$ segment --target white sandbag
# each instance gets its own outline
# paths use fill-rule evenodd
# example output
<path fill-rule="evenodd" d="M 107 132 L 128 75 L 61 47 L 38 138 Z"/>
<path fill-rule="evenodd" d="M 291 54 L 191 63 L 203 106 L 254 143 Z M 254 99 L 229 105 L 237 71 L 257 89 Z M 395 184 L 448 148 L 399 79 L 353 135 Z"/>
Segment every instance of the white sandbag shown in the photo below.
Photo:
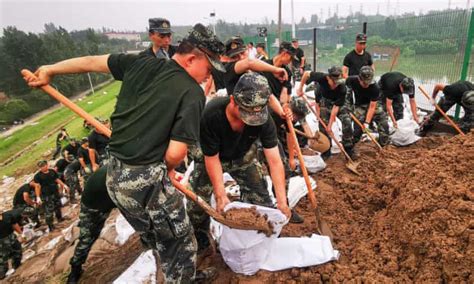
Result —
<path fill-rule="evenodd" d="M 119 214 L 116 219 L 115 222 L 115 229 L 116 227 L 117 236 L 115 240 L 115 243 L 121 246 L 126 243 L 126 242 L 135 231 L 134 229 L 128 222 L 122 214 Z"/>
<path fill-rule="evenodd" d="M 127 270 L 122 273 L 113 283 L 116 284 L 127 284 L 138 283 L 136 284 L 145 283 L 156 283 L 156 271 L 157 271 L 155 258 L 151 249 L 142 253 Z"/>
<path fill-rule="evenodd" d="M 397 146 L 405 146 L 410 145 L 416 142 L 422 138 L 415 134 L 415 131 L 419 128 L 418 124 L 414 121 L 409 119 L 402 119 L 397 121 L 398 127 L 391 136 L 391 143 Z"/>
<path fill-rule="evenodd" d="M 305 267 L 319 265 L 334 260 L 338 260 L 340 253 L 332 247 L 329 237 L 312 234 L 311 238 L 300 237 L 302 238 L 279 238 L 271 240 L 269 248 L 270 252 L 267 256 L 266 260 L 261 264 L 261 269 L 271 271 L 275 271 L 297 267 Z"/>
<path fill-rule="evenodd" d="M 307 195 L 308 191 L 303 177 L 299 176 L 296 176 L 289 179 L 289 188 L 287 194 L 288 203 L 290 208 L 293 209 L 297 204 L 301 198 Z M 315 190 L 317 186 L 316 181 L 311 177 L 309 177 L 313 190 Z"/>
<path fill-rule="evenodd" d="M 313 174 L 323 170 L 326 168 L 326 164 L 319 153 L 315 155 L 303 155 L 303 159 L 307 170 L 310 174 Z M 299 164 L 299 162 L 297 159 L 297 164 Z"/>
<path fill-rule="evenodd" d="M 236 273 L 241 273 L 245 275 L 253 275 L 260 269 L 261 265 L 266 258 L 269 251 L 270 244 L 269 239 L 274 239 L 278 237 L 283 227 L 288 221 L 286 217 L 279 210 L 271 208 L 238 202 L 232 202 L 226 206 L 225 211 L 234 208 L 248 208 L 255 206 L 260 214 L 266 214 L 269 221 L 274 225 L 274 233 L 269 237 L 256 231 L 248 230 L 239 230 L 230 228 L 226 226 L 222 226 L 222 234 L 220 238 L 219 247 L 222 256 L 227 265 Z"/>

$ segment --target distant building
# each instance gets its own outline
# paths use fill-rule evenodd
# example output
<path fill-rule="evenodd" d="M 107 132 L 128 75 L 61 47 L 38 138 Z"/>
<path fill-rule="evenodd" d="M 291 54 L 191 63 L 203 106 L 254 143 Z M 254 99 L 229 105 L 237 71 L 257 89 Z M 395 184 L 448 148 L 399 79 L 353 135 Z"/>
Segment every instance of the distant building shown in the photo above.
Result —
<path fill-rule="evenodd" d="M 130 41 L 141 41 L 141 37 L 139 33 L 135 33 L 119 32 L 106 32 L 108 33 L 103 33 L 110 39 L 118 39 Z"/>

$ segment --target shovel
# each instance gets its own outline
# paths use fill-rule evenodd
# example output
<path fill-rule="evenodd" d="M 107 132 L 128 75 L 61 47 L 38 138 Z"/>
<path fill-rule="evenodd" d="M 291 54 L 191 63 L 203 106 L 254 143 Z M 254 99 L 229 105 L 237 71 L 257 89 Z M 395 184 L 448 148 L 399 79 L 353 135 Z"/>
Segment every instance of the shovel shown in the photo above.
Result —
<path fill-rule="evenodd" d="M 362 175 L 358 172 L 357 168 L 359 164 L 359 162 L 354 162 L 352 159 L 345 150 L 341 143 L 335 138 L 333 133 L 328 129 L 327 125 L 322 119 L 318 113 L 312 108 L 309 102 L 306 97 L 307 96 L 302 96 L 302 97 L 307 105 L 307 106 L 316 117 L 328 134 L 336 144 L 341 151 L 345 156 L 347 160 L 347 163 L 345 164 L 346 168 L 350 170 L 353 173 L 357 175 Z"/>
<path fill-rule="evenodd" d="M 432 98 L 430 98 L 425 89 L 421 86 L 418 87 L 422 93 L 433 105 L 455 129 L 461 136 L 465 136 L 464 132 L 455 124 L 441 108 L 434 102 Z"/>
<path fill-rule="evenodd" d="M 381 150 L 383 149 L 381 145 L 378 143 L 374 137 L 370 132 L 357 118 L 357 117 L 350 112 L 349 113 L 351 117 L 368 136 L 373 143 L 377 146 L 379 150 Z"/>
<path fill-rule="evenodd" d="M 289 129 L 290 139 L 291 139 L 296 150 L 302 173 L 307 187 L 309 200 L 312 208 L 315 212 L 316 219 L 318 227 L 318 234 L 328 236 L 332 242 L 333 236 L 332 231 L 327 223 L 321 218 L 320 213 L 319 207 L 316 200 L 315 194 L 312 188 L 308 173 L 306 168 L 301 150 L 297 140 L 296 134 L 291 119 L 287 115 L 286 119 L 287 125 Z M 290 151 L 290 156 L 292 153 Z"/>
<path fill-rule="evenodd" d="M 255 224 L 250 224 L 238 221 L 226 219 L 223 215 L 219 214 L 215 209 L 210 206 L 207 202 L 173 178 L 170 178 L 173 185 L 176 188 L 188 198 L 196 203 L 209 215 L 219 222 L 229 227 L 244 230 L 255 230 L 263 232 L 269 235 L 271 235 L 273 231 L 268 222 L 263 225 L 259 226 Z M 110 137 L 112 133 L 110 129 L 105 126 L 58 91 L 49 85 L 41 86 L 42 90 L 55 99 L 83 118 L 93 126 L 107 136 Z M 21 74 L 25 77 L 35 78 L 35 76 L 30 70 L 22 69 Z"/>

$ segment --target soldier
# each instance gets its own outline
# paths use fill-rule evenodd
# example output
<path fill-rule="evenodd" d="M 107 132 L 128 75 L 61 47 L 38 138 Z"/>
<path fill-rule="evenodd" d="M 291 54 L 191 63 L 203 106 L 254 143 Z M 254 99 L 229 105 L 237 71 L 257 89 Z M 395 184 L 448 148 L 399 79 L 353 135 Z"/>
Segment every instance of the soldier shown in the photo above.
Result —
<path fill-rule="evenodd" d="M 464 115 L 459 124 L 461 130 L 466 133 L 470 131 L 474 124 L 474 84 L 468 81 L 458 81 L 450 85 L 436 84 L 433 90 L 432 96 L 433 100 L 436 99 L 437 95 L 441 90 L 445 95 L 439 100 L 438 105 L 445 113 L 449 111 L 450 108 L 456 104 L 460 104 L 464 111 Z M 426 134 L 441 117 L 441 113 L 436 109 L 432 114 L 425 119 L 420 130 L 420 134 Z"/>
<path fill-rule="evenodd" d="M 71 162 L 65 169 L 63 173 L 65 182 L 69 188 L 69 196 L 71 204 L 76 202 L 76 191 L 79 195 L 80 194 L 82 193 L 82 189 L 79 181 L 79 177 L 78 174 L 81 168 L 81 164 L 80 164 L 79 160 L 76 159 Z"/>
<path fill-rule="evenodd" d="M 54 169 L 58 175 L 60 179 L 64 182 L 65 182 L 64 175 L 64 171 L 69 164 L 74 160 L 74 156 L 72 155 L 68 155 L 63 158 L 59 159 L 56 163 L 54 167 Z"/>
<path fill-rule="evenodd" d="M 0 280 L 5 278 L 8 270 L 8 261 L 11 257 L 12 261 L 12 266 L 15 270 L 21 265 L 22 255 L 22 248 L 20 243 L 14 233 L 14 231 L 21 235 L 22 233 L 21 223 L 23 218 L 21 209 L 14 209 L 2 213 L 0 216 Z"/>
<path fill-rule="evenodd" d="M 175 169 L 186 156 L 188 144 L 195 144 L 199 137 L 199 123 L 205 100 L 203 91 L 199 84 L 203 82 L 210 76 L 211 66 L 221 71 L 225 70 L 218 59 L 224 46 L 212 32 L 201 24 L 196 24 L 190 32 L 181 42 L 172 60 L 157 60 L 153 57 L 130 54 L 117 54 L 76 58 L 50 65 L 40 67 L 37 73 L 38 79 L 26 78 L 30 86 L 37 87 L 48 83 L 55 74 L 88 72 L 92 71 L 110 73 L 122 83 L 114 113 L 111 117 L 113 132 L 109 145 L 110 155 L 107 174 L 107 186 L 109 195 L 127 220 L 137 232 L 156 236 L 156 241 L 152 244 L 154 250 L 158 251 L 164 276 L 166 282 L 190 282 L 194 279 L 196 266 L 196 245 L 193 231 L 184 207 L 182 195 L 173 187 L 170 179 L 175 179 Z"/>
<path fill-rule="evenodd" d="M 366 50 L 367 35 L 360 33 L 356 35 L 355 48 L 345 56 L 342 69 L 343 73 L 343 78 L 350 76 L 358 75 L 360 70 L 364 66 L 370 66 L 375 72 L 375 68 L 370 52 L 369 54 Z"/>
<path fill-rule="evenodd" d="M 271 93 L 267 80 L 261 75 L 253 72 L 242 75 L 235 87 L 233 95 L 229 97 L 214 99 L 207 104 L 201 120 L 201 148 L 204 155 L 205 166 L 197 165 L 191 183 L 194 191 L 209 202 L 213 191 L 216 198 L 218 212 L 222 212 L 225 206 L 230 202 L 224 190 L 223 172 L 227 172 L 236 180 L 240 187 L 242 201 L 249 203 L 272 207 L 274 207 L 267 190 L 267 183 L 263 175 L 261 163 L 251 155 L 247 155 L 255 141 L 259 138 L 263 146 L 276 194 L 277 206 L 288 218 L 291 214 L 288 206 L 285 191 L 285 174 L 279 151 L 276 130 L 273 120 L 268 118 L 267 103 Z M 192 223 L 196 230 L 202 232 L 202 239 L 198 239 L 200 249 L 204 249 L 208 242 L 206 234 L 209 228 L 210 219 L 201 208 L 192 203 L 189 210 Z"/>
<path fill-rule="evenodd" d="M 38 214 L 37 206 L 39 206 L 35 200 L 35 196 L 40 196 L 40 186 L 36 184 L 32 181 L 31 181 L 22 185 L 16 192 L 13 199 L 13 209 L 20 209 L 23 213 L 25 215 L 35 223 L 36 223 L 35 228 L 39 228 L 41 225 Z"/>
<path fill-rule="evenodd" d="M 378 140 L 381 146 L 386 146 L 389 142 L 389 128 L 386 114 L 379 100 L 380 90 L 378 86 L 373 79 L 374 77 L 374 70 L 369 66 L 365 66 L 361 68 L 358 76 L 349 76 L 346 80 L 346 84 L 354 94 L 355 99 L 353 108 L 354 110 L 354 114 L 359 120 L 364 122 L 364 126 L 367 130 L 372 120 L 376 122 L 379 136 Z M 354 141 L 355 143 L 359 141 L 362 134 L 362 130 L 358 124 L 354 124 Z"/>
<path fill-rule="evenodd" d="M 80 231 L 79 240 L 75 248 L 74 254 L 70 260 L 71 270 L 66 283 L 77 283 L 82 273 L 82 266 L 86 260 L 91 248 L 100 235 L 105 222 L 109 215 L 112 209 L 116 207 L 107 192 L 106 181 L 107 167 L 102 167 L 92 174 L 85 186 L 83 194 L 81 198 L 81 205 L 79 217 L 79 225 Z"/>
<path fill-rule="evenodd" d="M 91 159 L 90 160 L 89 145 L 89 138 L 85 137 L 81 139 L 81 143 L 80 147 L 78 151 L 78 159 L 80 163 L 81 167 L 81 168 L 80 172 L 84 180 L 84 182 L 87 181 L 87 180 L 92 172 Z"/>
<path fill-rule="evenodd" d="M 334 66 L 328 69 L 328 73 L 306 71 L 303 76 L 297 94 L 300 96 L 304 95 L 303 88 L 306 83 L 315 82 L 319 84 L 319 88 L 315 91 L 316 95 L 316 110 L 320 115 L 323 120 L 327 123 L 328 131 L 332 133 L 332 126 L 337 116 L 342 123 L 342 144 L 349 155 L 353 158 L 355 158 L 355 154 L 353 148 L 353 135 L 352 122 L 347 109 L 345 106 L 347 90 L 344 79 L 342 77 L 342 68 Z M 320 123 L 320 129 L 326 134 L 326 131 Z M 330 153 L 328 150 L 327 155 Z"/>
<path fill-rule="evenodd" d="M 64 147 L 63 152 L 63 156 L 66 157 L 69 155 L 73 155 L 75 160 L 77 157 L 78 151 L 80 146 L 75 138 L 71 138 L 69 144 Z"/>
<path fill-rule="evenodd" d="M 63 141 L 65 141 L 69 138 L 69 134 L 67 132 L 65 128 L 61 128 L 61 129 L 57 136 L 56 141 L 56 148 L 54 154 L 53 152 L 52 160 L 56 159 L 56 158 L 61 152 L 62 145 Z"/>
<path fill-rule="evenodd" d="M 403 118 L 404 114 L 403 98 L 403 94 L 407 94 L 409 98 L 411 110 L 415 122 L 419 123 L 417 112 L 417 107 L 415 99 L 415 87 L 413 79 L 399 72 L 388 72 L 381 76 L 378 84 L 381 91 L 381 99 L 383 107 L 390 117 L 393 123 L 395 128 L 398 128 L 397 121 Z"/>
<path fill-rule="evenodd" d="M 146 50 L 140 53 L 143 54 L 154 56 L 158 58 L 162 58 L 169 59 L 173 56 L 176 51 L 175 47 L 171 45 L 172 39 L 172 33 L 170 22 L 169 20 L 162 18 L 149 18 L 149 36 L 152 46 Z"/>
<path fill-rule="evenodd" d="M 231 60 L 224 64 L 226 71 L 224 74 L 224 78 L 227 91 L 227 95 L 231 95 L 233 93 L 235 85 L 238 81 L 241 75 L 249 71 L 262 72 L 268 72 L 280 80 L 286 80 L 287 76 L 287 72 L 282 68 L 276 67 L 266 62 L 259 60 L 249 58 L 247 49 L 242 38 L 238 37 L 233 37 L 226 42 L 225 47 L 225 55 Z"/>
<path fill-rule="evenodd" d="M 106 164 L 107 156 L 106 152 L 106 148 L 109 142 L 109 137 L 100 132 L 101 131 L 95 128 L 88 137 L 88 150 L 90 161 L 92 171 L 96 171 L 99 167 L 99 165 L 103 165 Z M 105 127 L 110 128 L 110 122 L 107 118 L 106 120 L 99 120 Z"/>
<path fill-rule="evenodd" d="M 42 204 L 44 211 L 45 216 L 45 220 L 47 224 L 50 231 L 54 230 L 53 219 L 53 213 L 55 213 L 56 217 L 59 222 L 63 220 L 61 210 L 60 196 L 62 191 L 68 191 L 67 187 L 59 178 L 57 174 L 54 170 L 48 168 L 48 165 L 46 161 L 42 160 L 37 163 L 39 170 L 34 177 L 34 183 L 40 186 L 40 195 L 37 199 L 37 204 Z"/>
<path fill-rule="evenodd" d="M 306 62 L 304 52 L 299 46 L 299 43 L 297 38 L 293 38 L 292 41 L 292 45 L 296 50 L 295 57 L 292 61 L 293 71 L 294 69 L 295 80 L 300 81 L 301 77 L 304 72 L 304 70 Z"/>
<path fill-rule="evenodd" d="M 265 49 L 265 43 L 257 43 L 256 47 L 257 53 L 257 59 L 262 60 L 268 60 L 269 58 L 269 57 Z"/>

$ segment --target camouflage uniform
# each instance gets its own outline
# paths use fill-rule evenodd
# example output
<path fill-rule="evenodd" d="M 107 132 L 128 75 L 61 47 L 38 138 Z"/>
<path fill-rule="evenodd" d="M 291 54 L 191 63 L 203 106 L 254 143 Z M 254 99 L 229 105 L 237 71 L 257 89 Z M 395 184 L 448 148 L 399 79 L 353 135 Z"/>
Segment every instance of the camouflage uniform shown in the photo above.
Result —
<path fill-rule="evenodd" d="M 64 175 L 65 181 L 67 185 L 69 188 L 69 194 L 71 202 L 73 202 L 76 200 L 75 196 L 76 192 L 81 193 L 82 191 L 80 184 L 79 179 L 77 172 L 64 171 Z"/>
<path fill-rule="evenodd" d="M 26 216 L 28 218 L 37 224 L 41 223 L 40 222 L 38 209 L 33 206 L 26 204 L 21 204 L 23 205 L 18 205 L 13 208 L 14 209 L 19 209 L 22 211 L 22 215 Z"/>
<path fill-rule="evenodd" d="M 342 124 L 342 144 L 346 150 L 352 149 L 354 144 L 353 138 L 353 134 L 352 121 L 348 111 L 351 107 L 349 102 L 352 96 L 347 95 L 345 105 L 341 106 L 337 115 Z M 330 117 L 332 109 L 335 103 L 323 97 L 322 96 L 319 103 L 320 109 L 320 115 L 326 124 L 329 122 Z M 322 125 L 320 125 L 320 128 L 323 133 L 327 135 L 326 131 Z"/>
<path fill-rule="evenodd" d="M 107 173 L 107 185 L 108 193 L 123 215 L 136 231 L 142 234 L 147 232 L 154 235 L 154 249 L 158 251 L 166 283 L 186 283 L 192 281 L 195 275 L 197 245 L 189 219 L 184 207 L 183 197 L 172 185 L 167 175 L 166 166 L 162 162 L 149 165 L 127 165 L 110 155 Z"/>
<path fill-rule="evenodd" d="M 402 94 L 399 94 L 393 98 L 392 103 L 393 113 L 396 121 L 403 119 L 404 115 L 404 99 Z M 381 103 L 384 111 L 387 113 L 386 97 L 382 94 L 381 98 Z"/>
<path fill-rule="evenodd" d="M 265 179 L 261 164 L 256 157 L 256 145 L 254 144 L 248 153 L 241 159 L 233 161 L 221 161 L 222 168 L 223 172 L 229 173 L 236 181 L 240 188 L 242 202 L 270 207 L 274 206 L 267 190 L 267 183 Z M 210 223 L 210 218 L 199 206 L 194 203 L 188 203 L 188 213 L 196 233 L 199 249 L 205 249 L 209 244 L 207 232 L 208 232 Z M 190 179 L 190 183 L 195 193 L 209 203 L 213 192 L 213 188 L 207 172 L 202 158 L 195 160 L 195 167 Z"/>
<path fill-rule="evenodd" d="M 22 255 L 22 247 L 14 233 L 12 233 L 5 238 L 0 239 L 0 280 L 8 270 L 8 260 L 12 257 L 14 268 L 18 267 L 21 263 Z"/>
<path fill-rule="evenodd" d="M 470 91 L 463 94 L 461 100 L 461 105 L 465 113 L 463 117 L 459 122 L 460 127 L 463 132 L 469 132 L 472 127 L 473 129 L 474 123 L 474 91 Z M 444 96 L 438 101 L 438 106 L 445 112 L 450 111 L 448 110 L 457 103 L 453 100 Z M 430 117 L 426 124 L 425 123 L 424 129 L 428 129 L 432 127 L 436 121 L 440 119 L 442 115 L 437 109 Z"/>
<path fill-rule="evenodd" d="M 56 194 L 44 196 L 42 198 L 42 203 L 43 201 L 42 207 L 44 211 L 45 219 L 46 222 L 49 227 L 53 226 L 54 219 L 53 218 L 53 214 L 55 214 L 59 222 L 62 219 L 61 206 L 59 195 L 57 192 Z"/>
<path fill-rule="evenodd" d="M 378 139 L 381 146 L 386 146 L 389 142 L 389 128 L 387 116 L 379 100 L 377 102 L 373 118 L 373 120 L 377 125 L 377 131 L 379 135 Z M 365 121 L 368 109 L 369 109 L 369 104 L 364 105 L 354 105 L 354 114 L 357 119 L 363 123 Z M 362 130 L 358 124 L 354 124 L 354 138 L 355 142 L 359 141 L 362 135 Z"/>
<path fill-rule="evenodd" d="M 100 234 L 105 222 L 109 215 L 111 210 L 106 212 L 102 212 L 98 210 L 89 208 L 81 203 L 81 207 L 80 211 L 79 220 L 80 220 L 78 226 L 80 229 L 79 241 L 75 249 L 74 254 L 70 261 L 71 266 L 80 266 L 85 263 L 90 250 L 95 242 L 98 238 Z"/>

